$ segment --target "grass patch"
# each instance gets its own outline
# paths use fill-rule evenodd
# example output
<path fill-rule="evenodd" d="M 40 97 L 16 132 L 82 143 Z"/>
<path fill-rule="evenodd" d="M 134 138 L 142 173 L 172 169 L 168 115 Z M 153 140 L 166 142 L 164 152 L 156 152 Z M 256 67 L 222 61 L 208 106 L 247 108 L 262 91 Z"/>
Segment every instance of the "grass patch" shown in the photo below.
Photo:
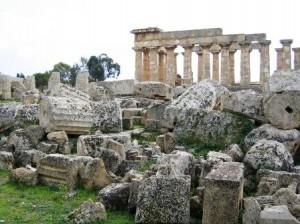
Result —
<path fill-rule="evenodd" d="M 57 188 L 44 186 L 40 186 L 30 187 L 14 183 L 8 181 L 8 172 L 0 170 L 0 220 L 2 220 L 6 223 L 18 224 L 53 223 L 65 223 L 64 219 L 66 215 L 75 209 L 86 200 L 90 199 L 94 201 L 96 200 L 96 192 L 79 189 L 77 194 L 72 198 L 66 198 L 67 191 L 66 187 Z M 125 211 L 108 211 L 108 219 L 104 224 L 125 224 L 134 223 L 134 217 Z"/>
<path fill-rule="evenodd" d="M 151 166 L 157 162 L 154 160 L 150 160 L 148 161 L 142 166 L 137 169 L 137 171 L 144 173 L 145 172 L 150 169 Z"/>
<path fill-rule="evenodd" d="M 138 143 L 142 145 L 147 144 L 151 142 L 156 142 L 156 138 L 159 134 L 160 136 L 160 132 L 153 131 L 151 132 L 145 132 L 142 134 L 138 136 L 135 136 L 134 139 L 135 139 L 139 142 Z"/>
<path fill-rule="evenodd" d="M 0 100 L 0 104 L 14 103 L 20 102 L 20 100 Z"/>

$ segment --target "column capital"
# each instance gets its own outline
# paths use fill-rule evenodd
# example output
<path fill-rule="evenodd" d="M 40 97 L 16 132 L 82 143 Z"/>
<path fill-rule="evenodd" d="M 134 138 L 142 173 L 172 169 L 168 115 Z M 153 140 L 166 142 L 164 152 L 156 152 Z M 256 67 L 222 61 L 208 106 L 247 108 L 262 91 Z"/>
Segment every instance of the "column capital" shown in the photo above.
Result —
<path fill-rule="evenodd" d="M 283 46 L 289 46 L 293 43 L 293 39 L 281 39 L 280 42 Z"/>
<path fill-rule="evenodd" d="M 219 45 L 223 48 L 229 48 L 229 47 L 231 43 L 229 42 L 220 42 Z"/>
<path fill-rule="evenodd" d="M 275 50 L 278 54 L 279 53 L 283 51 L 283 48 L 275 48 Z"/>
<path fill-rule="evenodd" d="M 213 44 L 209 43 L 201 43 L 200 42 L 199 47 L 203 49 L 205 48 L 206 50 L 208 48 Z"/>
<path fill-rule="evenodd" d="M 184 49 L 189 48 L 193 48 L 195 46 L 192 44 L 183 44 L 181 45 Z"/>
<path fill-rule="evenodd" d="M 132 49 L 135 51 L 142 51 L 145 50 L 141 47 L 133 47 Z"/>
<path fill-rule="evenodd" d="M 174 49 L 178 46 L 174 45 L 167 45 L 163 47 L 165 48 L 165 49 L 169 51 L 172 50 L 176 50 Z"/>
<path fill-rule="evenodd" d="M 261 41 L 258 43 L 262 46 L 266 46 L 271 44 L 271 40 L 264 40 L 262 41 Z"/>
<path fill-rule="evenodd" d="M 217 54 L 220 53 L 221 49 L 221 47 L 217 44 L 213 44 L 210 48 L 210 52 L 213 54 Z"/>
<path fill-rule="evenodd" d="M 293 51 L 297 53 L 300 53 L 300 47 L 298 48 L 292 48 Z"/>

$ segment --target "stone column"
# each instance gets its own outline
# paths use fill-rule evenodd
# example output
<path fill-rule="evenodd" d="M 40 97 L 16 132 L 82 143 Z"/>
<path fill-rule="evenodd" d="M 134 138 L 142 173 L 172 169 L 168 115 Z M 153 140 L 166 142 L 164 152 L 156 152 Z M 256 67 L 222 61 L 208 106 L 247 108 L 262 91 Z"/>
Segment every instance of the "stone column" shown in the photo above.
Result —
<path fill-rule="evenodd" d="M 251 47 L 249 42 L 245 42 L 240 44 L 241 46 L 241 60 L 240 77 L 240 85 L 244 87 L 246 87 L 250 86 L 250 80 L 251 82 L 250 75 L 251 75 L 250 70 L 250 57 Z"/>
<path fill-rule="evenodd" d="M 204 70 L 202 60 L 203 62 L 203 53 L 201 48 L 198 48 L 200 49 L 196 52 L 198 56 L 198 82 L 199 82 L 204 79 Z"/>
<path fill-rule="evenodd" d="M 294 70 L 300 70 L 300 48 L 293 48 L 294 56 Z"/>
<path fill-rule="evenodd" d="M 267 79 L 270 75 L 270 61 L 269 50 L 269 46 L 271 43 L 271 41 L 267 40 L 260 42 L 260 50 L 259 48 L 260 54 L 260 83 L 263 87 Z"/>
<path fill-rule="evenodd" d="M 135 49 L 135 80 L 140 81 L 142 81 L 143 65 L 143 49 L 141 48 L 135 48 L 137 47 L 133 48 L 134 51 Z"/>
<path fill-rule="evenodd" d="M 60 83 L 60 73 L 58 72 L 52 72 L 48 81 L 48 90 L 50 90 L 54 87 Z"/>
<path fill-rule="evenodd" d="M 76 77 L 76 79 L 75 88 L 83 92 L 84 92 L 88 93 L 89 87 L 89 72 L 87 71 L 83 72 L 79 72 Z"/>
<path fill-rule="evenodd" d="M 210 44 L 201 44 L 202 52 L 203 56 L 202 54 L 202 67 L 203 69 L 204 79 L 210 79 Z"/>
<path fill-rule="evenodd" d="M 143 66 L 143 76 L 142 81 L 149 81 L 150 79 L 150 64 L 149 53 L 149 49 L 144 49 Z"/>
<path fill-rule="evenodd" d="M 212 79 L 216 81 L 219 81 L 219 54 L 221 50 L 221 47 L 219 45 L 215 44 L 211 46 L 210 51 L 213 55 L 213 66 Z"/>
<path fill-rule="evenodd" d="M 283 48 L 282 54 L 283 70 L 291 70 L 291 45 L 293 41 L 292 39 L 282 39 L 284 40 L 280 40 L 280 42 L 282 45 L 282 50 Z"/>
<path fill-rule="evenodd" d="M 275 48 L 275 49 L 277 53 L 277 69 L 275 70 L 279 71 L 283 69 L 283 60 L 282 55 L 283 49 L 281 48 Z"/>
<path fill-rule="evenodd" d="M 222 44 L 221 55 L 221 77 L 220 82 L 221 84 L 226 86 L 229 85 L 229 52 L 229 44 Z"/>
<path fill-rule="evenodd" d="M 149 47 L 149 52 L 150 68 L 150 80 L 153 81 L 159 81 L 158 72 L 158 52 L 157 54 L 158 47 L 151 47 L 150 49 Z"/>
<path fill-rule="evenodd" d="M 183 45 L 184 50 L 184 76 L 183 74 L 184 79 L 184 83 L 190 85 L 193 83 L 192 70 L 192 51 L 193 45 Z"/>
<path fill-rule="evenodd" d="M 234 55 L 236 51 L 237 50 L 233 48 L 229 48 L 229 66 L 228 83 L 229 85 L 233 85 L 235 82 L 235 59 Z"/>
<path fill-rule="evenodd" d="M 166 78 L 166 52 L 159 52 L 159 81 L 161 82 L 165 82 Z"/>
<path fill-rule="evenodd" d="M 168 46 L 166 47 L 167 53 L 166 64 L 167 68 L 166 83 L 172 86 L 175 86 L 176 75 L 175 72 L 175 56 L 174 51 L 176 47 L 177 46 Z"/>
<path fill-rule="evenodd" d="M 1 77 L 0 75 L 0 89 L 2 93 L 2 94 L 1 98 L 5 100 L 8 100 L 12 98 L 11 87 L 11 80 L 7 77 L 3 76 Z"/>
<path fill-rule="evenodd" d="M 177 68 L 177 59 L 178 53 L 174 53 L 174 66 L 175 80 L 176 78 L 178 73 Z"/>

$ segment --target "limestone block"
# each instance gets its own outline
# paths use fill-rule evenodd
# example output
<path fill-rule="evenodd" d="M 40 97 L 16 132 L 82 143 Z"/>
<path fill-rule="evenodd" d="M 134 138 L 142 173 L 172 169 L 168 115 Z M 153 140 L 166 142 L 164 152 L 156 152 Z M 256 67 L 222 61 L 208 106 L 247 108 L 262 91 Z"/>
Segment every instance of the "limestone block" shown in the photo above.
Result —
<path fill-rule="evenodd" d="M 265 208 L 260 214 L 259 223 L 262 224 L 275 224 L 273 223 L 280 224 L 298 224 L 300 223 L 294 216 L 293 217 L 289 211 L 287 206 L 285 205 L 281 205 L 277 206 L 274 206 Z"/>
<path fill-rule="evenodd" d="M 172 152 L 174 150 L 176 143 L 175 135 L 173 133 L 169 132 L 165 134 L 164 137 L 164 143 L 163 152 L 168 153 Z"/>
<path fill-rule="evenodd" d="M 58 72 L 52 72 L 48 81 L 48 90 L 50 90 L 54 87 L 60 83 L 60 73 Z"/>
<path fill-rule="evenodd" d="M 243 158 L 244 158 L 244 154 L 240 147 L 236 144 L 234 144 L 230 145 L 226 150 L 225 153 L 231 157 L 233 162 L 242 162 Z"/>
<path fill-rule="evenodd" d="M 31 91 L 27 91 L 22 94 L 22 103 L 25 104 L 36 104 L 38 103 L 40 99 L 40 95 L 38 90 L 29 90 Z"/>
<path fill-rule="evenodd" d="M 37 125 L 39 122 L 38 112 L 39 105 L 37 104 L 29 104 L 25 105 L 19 105 L 15 113 L 15 121 L 14 126 L 18 128 L 24 128 L 29 126 L 27 125 Z"/>
<path fill-rule="evenodd" d="M 30 91 L 31 90 L 36 90 L 36 87 L 35 76 L 27 76 L 23 81 L 25 88 Z"/>
<path fill-rule="evenodd" d="M 268 92 L 272 92 L 289 91 L 300 91 L 300 71 L 286 71 L 280 70 L 282 71 L 275 71 L 272 76 L 270 76 L 266 83 L 266 85 L 265 87 Z"/>
<path fill-rule="evenodd" d="M 123 129 L 126 130 L 132 130 L 134 128 L 133 119 L 131 118 L 123 118 L 122 121 L 123 125 Z"/>
<path fill-rule="evenodd" d="M 269 177 L 262 177 L 260 180 L 260 181 L 257 188 L 257 194 L 255 195 L 271 195 L 275 193 L 280 187 L 279 180 L 277 178 Z"/>
<path fill-rule="evenodd" d="M 79 72 L 76 77 L 76 79 L 75 88 L 83 92 L 88 93 L 89 89 L 89 73 L 87 72 Z"/>
<path fill-rule="evenodd" d="M 295 155 L 297 151 L 297 143 L 300 139 L 300 133 L 299 131 L 295 129 L 289 130 L 284 130 L 276 128 L 269 124 L 266 124 L 252 130 L 246 137 L 244 141 L 246 147 L 245 147 L 247 151 L 256 143 L 260 140 L 265 139 L 269 140 L 273 140 L 281 143 L 284 144 L 288 151 L 293 155 Z"/>
<path fill-rule="evenodd" d="M 263 169 L 279 170 L 286 171 L 291 171 L 294 163 L 293 159 L 291 155 L 282 143 L 271 140 L 262 139 L 252 146 L 250 150 L 246 154 L 243 162 L 244 162 L 246 166 L 254 170 Z"/>
<path fill-rule="evenodd" d="M 10 180 L 30 186 L 34 186 L 38 183 L 37 174 L 36 170 L 34 170 L 27 168 L 22 167 L 20 168 L 16 168 L 18 169 L 11 170 L 10 175 Z"/>
<path fill-rule="evenodd" d="M 0 170 L 9 170 L 13 169 L 14 165 L 14 158 L 12 153 L 10 152 L 0 151 Z"/>
<path fill-rule="evenodd" d="M 135 84 L 134 89 L 134 93 L 139 96 L 146 97 L 144 98 L 156 99 L 169 100 L 173 98 L 173 96 L 172 87 L 164 83 L 151 81 L 147 81 L 145 82 L 140 82 Z"/>
<path fill-rule="evenodd" d="M 47 96 L 58 97 L 76 98 L 79 99 L 86 101 L 90 100 L 90 96 L 86 93 L 74 88 L 70 86 L 65 84 L 60 83 L 58 84 L 57 84 L 47 91 L 46 94 Z"/>
<path fill-rule="evenodd" d="M 88 93 L 93 101 L 111 100 L 113 97 L 112 98 L 112 94 L 109 90 L 102 86 L 98 85 L 97 84 L 96 82 L 92 82 L 90 83 L 89 84 Z"/>
<path fill-rule="evenodd" d="M 63 144 L 69 141 L 68 137 L 65 131 L 58 131 L 54 132 L 51 132 L 47 134 L 47 138 L 50 142 L 51 141 L 55 142 L 59 144 Z"/>
<path fill-rule="evenodd" d="M 26 88 L 21 80 L 13 80 L 12 82 L 11 80 L 11 85 L 12 97 L 15 99 L 21 100 L 22 98 L 22 94 L 28 90 Z"/>
<path fill-rule="evenodd" d="M 177 223 L 186 224 L 190 222 L 190 200 L 189 198 L 191 181 L 189 176 L 152 176 L 143 180 L 139 187 L 137 203 L 137 208 L 135 218 L 135 223 Z"/>
<path fill-rule="evenodd" d="M 11 128 L 14 124 L 15 120 L 15 115 L 17 108 L 20 105 L 17 103 L 10 103 L 6 104 L 1 104 L 0 107 L 0 130 L 1 132 L 6 130 L 7 129 Z"/>
<path fill-rule="evenodd" d="M 291 129 L 300 127 L 300 91 L 285 91 L 281 92 L 274 93 L 264 99 L 264 110 L 265 116 L 273 126 L 283 129 Z"/>
<path fill-rule="evenodd" d="M 130 80 L 119 80 L 107 81 L 103 81 L 97 82 L 97 85 L 104 87 L 109 90 L 109 92 L 113 94 L 114 95 L 133 95 L 134 91 L 134 85 L 135 81 L 132 79 L 128 79 Z"/>
<path fill-rule="evenodd" d="M 7 100 L 12 98 L 11 87 L 11 81 L 8 76 L 7 78 L 5 75 L 1 75 L 0 78 L 0 87 L 1 99 Z"/>
<path fill-rule="evenodd" d="M 127 209 L 128 201 L 130 190 L 130 183 L 114 183 L 100 190 L 98 194 L 98 200 L 99 200 L 104 204 L 107 209 Z"/>
<path fill-rule="evenodd" d="M 227 93 L 222 96 L 221 99 L 221 110 L 239 113 L 248 117 L 256 120 L 263 121 L 265 120 L 263 116 L 263 98 L 262 94 L 260 94 L 253 90 L 242 90 L 240 91 Z"/>
<path fill-rule="evenodd" d="M 220 164 L 208 174 L 205 178 L 205 190 L 204 194 L 203 215 L 202 223 L 205 224 L 236 224 L 238 223 L 240 204 L 243 197 L 243 164 L 235 162 L 226 162 Z M 222 200 L 218 199 L 222 198 Z"/>
<path fill-rule="evenodd" d="M 39 108 L 39 115 L 40 125 L 45 128 L 46 132 L 50 132 L 58 130 L 63 130 L 70 134 L 85 134 L 90 132 L 92 127 L 100 130 L 104 132 L 117 132 L 121 130 L 122 126 L 121 117 L 121 113 L 119 105 L 115 101 L 107 102 L 101 102 L 84 101 L 80 99 L 75 98 L 59 97 L 43 97 L 40 103 Z"/>
<path fill-rule="evenodd" d="M 261 209 L 259 204 L 256 200 L 255 198 L 244 198 L 243 202 L 244 206 L 243 223 L 244 224 L 257 224 L 260 215 Z"/>
<path fill-rule="evenodd" d="M 125 160 L 126 159 L 125 148 L 123 144 L 118 142 L 118 141 L 111 139 L 109 139 L 107 143 L 107 146 L 105 146 L 109 149 L 111 149 L 117 152 L 119 155 L 121 159 L 121 160 Z"/>
<path fill-rule="evenodd" d="M 134 116 L 141 116 L 143 111 L 145 110 L 142 108 L 125 108 L 127 109 L 122 109 L 122 112 L 123 118 L 130 118 Z"/>
<path fill-rule="evenodd" d="M 91 223 L 102 222 L 107 220 L 107 214 L 105 208 L 105 206 L 100 202 L 92 202 L 91 200 L 87 200 L 89 201 L 86 201 L 82 204 L 76 209 L 70 213 L 68 215 L 66 219 L 68 224 L 69 223 L 75 223 L 73 224 L 82 223 Z"/>

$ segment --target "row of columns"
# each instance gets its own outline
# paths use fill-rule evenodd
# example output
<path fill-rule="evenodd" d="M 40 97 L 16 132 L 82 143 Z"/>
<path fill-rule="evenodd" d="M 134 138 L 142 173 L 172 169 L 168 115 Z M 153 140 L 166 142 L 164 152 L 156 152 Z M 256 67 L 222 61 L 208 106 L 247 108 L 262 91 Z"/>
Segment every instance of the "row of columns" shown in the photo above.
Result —
<path fill-rule="evenodd" d="M 293 40 L 291 39 L 284 39 L 279 41 L 282 45 L 282 48 L 277 48 L 275 49 L 277 53 L 277 71 L 284 70 L 291 70 L 292 66 L 291 54 L 291 50 L 293 50 L 294 54 L 294 69 L 296 70 L 300 70 L 300 48 L 295 48 L 291 49 L 291 45 L 293 42 Z"/>
<path fill-rule="evenodd" d="M 149 81 L 147 80 L 164 82 L 173 86 L 175 85 L 177 73 L 176 53 L 174 51 L 177 46 L 173 45 L 171 46 L 166 46 L 163 48 L 156 47 L 148 48 L 134 48 L 136 55 L 136 65 L 135 78 L 139 81 Z M 218 81 L 224 85 L 229 85 L 234 84 L 235 69 L 235 64 L 234 55 L 238 47 L 233 44 L 227 43 L 220 44 L 201 44 L 196 52 L 198 55 L 198 81 L 205 79 L 210 79 L 211 75 L 210 67 L 210 55 L 212 52 L 213 58 L 213 64 L 212 79 Z M 241 80 L 240 82 L 241 86 L 249 86 L 251 73 L 250 68 L 250 55 L 252 48 L 250 42 L 238 43 L 241 51 L 241 60 L 240 64 Z M 260 81 L 262 85 L 270 74 L 269 51 L 269 46 L 271 42 L 267 40 L 259 42 L 260 60 Z M 192 53 L 195 45 L 183 45 L 184 51 L 184 70 L 183 79 L 185 84 L 192 84 L 193 80 L 192 69 Z M 219 67 L 220 65 L 219 58 L 219 54 L 221 54 L 221 75 Z"/>

